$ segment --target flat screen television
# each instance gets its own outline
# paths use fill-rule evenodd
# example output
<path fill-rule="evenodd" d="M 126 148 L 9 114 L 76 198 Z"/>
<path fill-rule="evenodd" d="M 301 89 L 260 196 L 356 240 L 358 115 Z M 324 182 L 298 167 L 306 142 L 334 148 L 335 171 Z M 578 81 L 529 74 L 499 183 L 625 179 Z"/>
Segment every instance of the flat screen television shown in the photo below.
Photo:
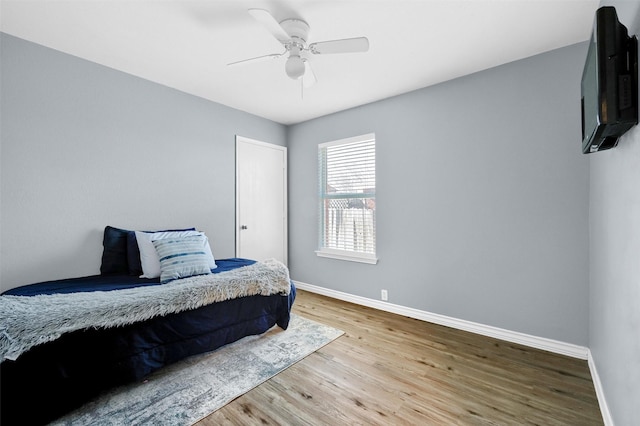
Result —
<path fill-rule="evenodd" d="M 619 138 L 638 122 L 638 62 L 637 37 L 629 37 L 626 27 L 619 22 L 615 8 L 608 6 L 597 9 L 581 83 L 582 135 L 582 152 L 586 154 L 606 150 L 617 146 Z"/>

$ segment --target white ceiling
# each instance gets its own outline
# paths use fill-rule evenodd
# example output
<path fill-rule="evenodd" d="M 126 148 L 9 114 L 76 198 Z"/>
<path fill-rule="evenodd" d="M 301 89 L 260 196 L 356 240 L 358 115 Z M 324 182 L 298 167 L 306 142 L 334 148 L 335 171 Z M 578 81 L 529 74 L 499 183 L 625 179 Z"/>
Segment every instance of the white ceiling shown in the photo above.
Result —
<path fill-rule="evenodd" d="M 296 123 L 424 87 L 588 39 L 599 0 L 281 0 L 163 0 L 1 0 L 0 5 L 0 31 L 284 124 Z M 301 93 L 301 84 L 287 77 L 284 70 L 285 58 L 231 67 L 226 64 L 238 60 L 283 51 L 282 46 L 246 11 L 250 8 L 268 9 L 278 20 L 296 18 L 306 20 L 311 28 L 308 42 L 367 36 L 371 49 L 366 53 L 315 55 L 310 58 L 318 83 Z"/>

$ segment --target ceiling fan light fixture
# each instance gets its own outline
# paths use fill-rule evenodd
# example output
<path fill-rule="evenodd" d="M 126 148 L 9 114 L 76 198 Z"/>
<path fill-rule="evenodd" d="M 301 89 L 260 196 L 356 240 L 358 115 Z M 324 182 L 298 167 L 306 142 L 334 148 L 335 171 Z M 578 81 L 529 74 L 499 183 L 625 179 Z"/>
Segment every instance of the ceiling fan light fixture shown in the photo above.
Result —
<path fill-rule="evenodd" d="M 300 56 L 296 55 L 291 55 L 287 60 L 285 65 L 285 69 L 286 73 L 291 79 L 298 80 L 304 75 L 305 71 L 305 66 L 304 62 Z"/>

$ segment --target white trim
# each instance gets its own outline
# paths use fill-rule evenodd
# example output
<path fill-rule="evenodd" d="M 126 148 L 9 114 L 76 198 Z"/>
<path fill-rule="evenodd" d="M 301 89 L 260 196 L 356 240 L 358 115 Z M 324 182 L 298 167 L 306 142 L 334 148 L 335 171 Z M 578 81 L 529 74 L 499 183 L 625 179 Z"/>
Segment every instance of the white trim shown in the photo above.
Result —
<path fill-rule="evenodd" d="M 309 284 L 293 280 L 297 288 L 337 299 L 425 321 L 458 329 L 503 340 L 580 359 L 587 360 L 589 351 L 587 347 L 577 345 L 499 328 L 469 321 L 446 316 L 390 303 L 367 298 Z"/>
<path fill-rule="evenodd" d="M 359 142 L 371 141 L 375 141 L 375 133 L 366 134 L 347 138 L 342 139 L 318 144 L 318 148 L 326 148 L 332 146 L 343 144 Z"/>
<path fill-rule="evenodd" d="M 596 366 L 595 362 L 593 358 L 590 350 L 588 350 L 588 363 L 592 379 L 594 386 L 600 409 L 603 420 L 605 426 L 615 426 L 605 397 L 604 391 Z"/>
<path fill-rule="evenodd" d="M 323 248 L 315 252 L 317 256 L 322 257 L 342 260 L 349 261 L 365 263 L 370 264 L 377 264 L 378 259 L 375 255 L 366 253 L 356 252 L 352 252 L 344 250 L 340 250 Z"/>

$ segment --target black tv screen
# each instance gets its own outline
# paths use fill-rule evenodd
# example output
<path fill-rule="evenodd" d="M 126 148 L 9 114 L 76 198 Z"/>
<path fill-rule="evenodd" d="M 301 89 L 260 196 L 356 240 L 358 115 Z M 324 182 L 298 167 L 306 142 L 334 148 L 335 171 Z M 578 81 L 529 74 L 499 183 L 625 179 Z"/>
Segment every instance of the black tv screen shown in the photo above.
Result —
<path fill-rule="evenodd" d="M 619 138 L 638 122 L 638 105 L 637 38 L 628 36 L 627 28 L 619 22 L 614 7 L 607 6 L 597 9 L 581 82 L 582 136 L 582 152 L 586 154 L 605 150 L 617 146 Z"/>

